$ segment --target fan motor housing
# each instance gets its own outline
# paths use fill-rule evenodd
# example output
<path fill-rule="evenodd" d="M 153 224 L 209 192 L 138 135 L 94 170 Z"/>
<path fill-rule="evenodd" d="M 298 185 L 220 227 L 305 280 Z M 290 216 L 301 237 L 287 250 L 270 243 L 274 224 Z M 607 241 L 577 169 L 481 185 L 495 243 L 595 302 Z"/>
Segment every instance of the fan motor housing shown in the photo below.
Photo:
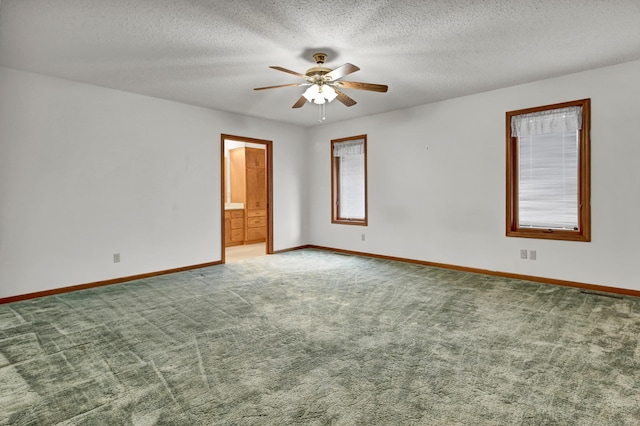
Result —
<path fill-rule="evenodd" d="M 306 76 L 311 77 L 318 75 L 324 75 L 332 71 L 332 69 L 325 67 L 320 66 L 316 66 L 308 69 L 305 74 Z"/>
<path fill-rule="evenodd" d="M 332 71 L 332 69 L 322 66 L 326 60 L 328 55 L 322 52 L 318 52 L 313 55 L 313 57 L 317 65 L 317 66 L 308 69 L 305 74 L 307 77 L 322 76 Z"/>

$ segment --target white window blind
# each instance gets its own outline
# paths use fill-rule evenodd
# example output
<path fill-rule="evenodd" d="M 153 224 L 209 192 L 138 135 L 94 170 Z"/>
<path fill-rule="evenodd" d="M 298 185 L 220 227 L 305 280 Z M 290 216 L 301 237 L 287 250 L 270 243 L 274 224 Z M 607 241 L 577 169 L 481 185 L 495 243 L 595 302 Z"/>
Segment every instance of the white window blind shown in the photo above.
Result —
<path fill-rule="evenodd" d="M 581 128 L 582 107 L 570 107 L 535 113 L 519 115 L 512 118 L 512 136 L 518 137 L 518 216 L 519 226 L 537 228 L 560 229 L 578 229 L 579 213 L 578 175 L 579 171 L 579 132 Z"/>
<path fill-rule="evenodd" d="M 339 164 L 338 167 L 338 217 L 345 219 L 365 219 L 365 163 L 364 140 L 352 140 L 350 141 L 335 143 L 333 153 L 334 157 L 338 157 Z"/>

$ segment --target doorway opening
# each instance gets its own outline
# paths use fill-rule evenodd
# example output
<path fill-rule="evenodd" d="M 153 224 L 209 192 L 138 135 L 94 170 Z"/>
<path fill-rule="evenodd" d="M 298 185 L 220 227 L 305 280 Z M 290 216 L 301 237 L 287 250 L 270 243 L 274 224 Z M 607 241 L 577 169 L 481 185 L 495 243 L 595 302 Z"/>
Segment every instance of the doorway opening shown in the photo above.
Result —
<path fill-rule="evenodd" d="M 221 139 L 221 152 L 222 212 L 221 216 L 222 262 L 225 263 L 273 253 L 272 187 L 272 141 L 222 134 Z"/>

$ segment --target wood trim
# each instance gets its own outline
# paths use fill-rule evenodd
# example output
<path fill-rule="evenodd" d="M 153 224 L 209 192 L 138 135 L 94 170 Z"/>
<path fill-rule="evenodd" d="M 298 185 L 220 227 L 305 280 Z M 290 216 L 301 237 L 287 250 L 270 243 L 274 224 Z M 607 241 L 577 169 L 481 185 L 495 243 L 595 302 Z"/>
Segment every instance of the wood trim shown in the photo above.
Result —
<path fill-rule="evenodd" d="M 453 270 L 535 282 L 552 285 L 556 285 L 577 288 L 604 293 L 640 297 L 640 291 L 628 289 L 577 282 L 541 277 L 496 271 L 413 259 L 347 250 L 314 245 L 303 245 L 275 251 L 269 254 L 278 254 L 305 249 L 315 249 L 347 254 L 402 262 Z M 0 298 L 0 304 L 3 304 L 74 291 L 115 284 L 195 269 L 223 264 L 221 261 L 212 262 L 149 273 L 89 283 L 21 295 Z"/>
<path fill-rule="evenodd" d="M 516 237 L 586 242 L 591 242 L 590 173 L 590 119 L 591 115 L 590 98 L 506 112 L 506 237 Z M 579 155 L 580 159 L 578 196 L 579 200 L 579 229 L 574 231 L 570 230 L 518 228 L 518 202 L 517 167 L 518 163 L 517 158 L 518 154 L 517 149 L 518 142 L 516 137 L 512 137 L 511 130 L 511 118 L 520 115 L 563 108 L 572 106 L 582 106 L 582 127 L 580 131 L 580 138 Z"/>
<path fill-rule="evenodd" d="M 175 268 L 153 272 L 117 278 L 82 284 L 53 289 L 2 298 L 0 298 L 0 304 L 4 304 L 42 297 L 66 293 L 81 290 L 127 282 L 153 277 L 207 267 L 214 266 L 222 264 L 222 261 L 216 261 L 199 264 Z"/>
<path fill-rule="evenodd" d="M 360 135 L 331 140 L 331 148 L 330 152 L 331 158 L 331 179 L 332 205 L 331 209 L 332 213 L 331 222 L 334 224 L 341 224 L 361 226 L 368 226 L 368 182 L 367 165 L 368 161 L 367 144 L 367 135 L 365 134 Z M 334 148 L 334 144 L 337 143 L 363 139 L 364 157 L 364 219 L 346 219 L 338 217 L 338 206 L 337 208 L 339 194 L 338 183 L 339 166 L 340 162 L 338 160 L 333 154 Z"/>
<path fill-rule="evenodd" d="M 303 245 L 301 246 L 293 247 L 285 249 L 277 250 L 270 254 L 280 254 L 288 252 L 300 250 L 308 248 L 317 248 L 314 246 L 307 245 Z"/>
<path fill-rule="evenodd" d="M 334 223 L 336 222 L 338 215 L 338 190 L 337 186 L 338 182 L 339 166 L 339 162 L 335 156 L 334 158 L 334 145 L 335 141 L 333 139 L 331 142 L 330 156 L 331 172 L 331 203 L 332 201 L 331 210 L 331 222 Z"/>
<path fill-rule="evenodd" d="M 221 133 L 220 142 L 220 185 L 221 183 L 220 198 L 221 222 L 220 227 L 221 249 L 221 263 L 223 264 L 226 262 L 225 257 L 225 215 L 226 193 L 226 170 L 227 166 L 225 160 L 225 139 L 229 136 Z"/>
<path fill-rule="evenodd" d="M 416 264 L 447 269 L 480 274 L 522 280 L 554 285 L 577 288 L 605 293 L 640 297 L 640 290 L 635 290 L 585 283 L 542 277 L 519 274 L 488 270 L 470 267 L 433 262 L 383 255 L 367 253 L 313 245 L 307 245 L 299 248 L 310 248 L 348 254 Z"/>
<path fill-rule="evenodd" d="M 260 144 L 265 146 L 266 153 L 267 205 L 266 209 L 267 215 L 266 254 L 273 254 L 273 239 L 274 235 L 273 226 L 273 144 L 272 140 L 266 140 L 227 134 L 221 134 L 220 138 L 221 190 L 221 263 L 225 263 L 225 226 L 224 219 L 225 193 L 226 189 L 225 182 L 225 170 L 226 166 L 224 158 L 225 144 L 225 140 L 229 139 L 240 142 Z"/>
<path fill-rule="evenodd" d="M 580 185 L 578 190 L 580 194 L 580 200 L 581 204 L 579 213 L 581 220 L 582 229 L 580 231 L 585 241 L 591 241 L 591 149 L 591 103 L 590 99 L 585 99 L 583 105 L 583 119 L 582 128 L 580 134 L 580 139 L 584 142 L 581 146 L 580 157 L 581 166 Z"/>
<path fill-rule="evenodd" d="M 273 243 L 274 235 L 273 230 L 274 228 L 273 213 L 273 146 L 272 141 L 266 141 L 266 163 L 267 171 L 266 169 L 267 179 L 267 229 L 266 250 L 266 254 L 273 254 Z"/>

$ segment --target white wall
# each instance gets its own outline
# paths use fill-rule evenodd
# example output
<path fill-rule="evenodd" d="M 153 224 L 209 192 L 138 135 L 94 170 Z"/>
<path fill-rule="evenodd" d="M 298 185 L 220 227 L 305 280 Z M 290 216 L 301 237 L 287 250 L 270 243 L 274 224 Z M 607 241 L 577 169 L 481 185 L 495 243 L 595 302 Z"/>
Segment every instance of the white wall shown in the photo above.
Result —
<path fill-rule="evenodd" d="M 640 61 L 620 65 L 345 122 L 329 123 L 311 130 L 310 171 L 310 244 L 483 269 L 640 290 L 636 263 L 640 258 L 640 219 L 640 189 L 640 133 L 637 127 L 640 116 Z M 505 111 L 574 100 L 592 98 L 592 242 L 568 242 L 505 237 Z M 368 165 L 369 227 L 330 224 L 330 139 L 359 135 L 368 134 Z M 537 260 L 520 260 L 520 248 L 537 250 Z M 361 241 L 361 233 L 366 234 L 366 241 Z M 387 96 L 394 96 L 392 86 Z"/>
<path fill-rule="evenodd" d="M 220 133 L 274 140 L 274 250 L 309 244 L 492 270 L 640 290 L 634 266 L 640 256 L 639 190 L 640 136 L 634 125 L 640 115 L 640 104 L 634 99 L 640 91 L 640 61 L 364 118 L 304 129 L 275 122 L 225 113 L 0 67 L 0 297 L 4 297 L 220 260 Z M 506 111 L 588 97 L 592 98 L 592 242 L 586 243 L 510 238 L 504 237 L 505 169 L 504 115 Z M 331 225 L 329 139 L 368 134 L 369 200 L 369 227 Z M 537 250 L 537 261 L 518 259 L 521 248 Z M 122 262 L 112 264 L 112 253 L 121 253 Z"/>
<path fill-rule="evenodd" d="M 274 250 L 284 249 L 305 244 L 306 184 L 304 176 L 306 154 L 305 131 L 295 126 L 226 113 L 0 67 L 0 298 L 214 261 L 221 260 L 220 211 L 220 133 L 273 140 L 274 166 Z M 113 253 L 121 253 L 121 263 L 113 264 Z"/>

